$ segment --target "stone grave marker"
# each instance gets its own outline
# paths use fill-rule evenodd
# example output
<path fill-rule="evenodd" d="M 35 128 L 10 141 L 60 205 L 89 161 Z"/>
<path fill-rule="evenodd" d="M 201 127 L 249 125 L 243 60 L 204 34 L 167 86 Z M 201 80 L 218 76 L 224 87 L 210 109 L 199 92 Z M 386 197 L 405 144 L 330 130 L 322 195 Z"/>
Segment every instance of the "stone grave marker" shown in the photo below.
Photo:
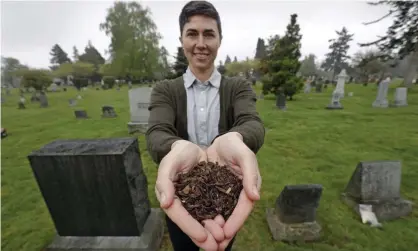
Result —
<path fill-rule="evenodd" d="M 407 106 L 407 90 L 409 90 L 405 87 L 398 87 L 400 88 L 396 88 L 394 96 L 394 100 L 393 104 L 390 105 L 393 107 L 398 107 Z"/>
<path fill-rule="evenodd" d="M 22 94 L 21 96 L 18 103 L 18 109 L 26 109 L 25 104 L 26 99 L 25 98 Z"/>
<path fill-rule="evenodd" d="M 391 220 L 408 215 L 412 210 L 412 202 L 402 199 L 400 195 L 401 175 L 401 161 L 370 161 L 368 162 L 360 162 L 357 166 L 353 174 L 342 195 L 342 200 L 359 214 L 359 205 L 371 205 L 374 213 L 379 221 Z"/>
<path fill-rule="evenodd" d="M 45 108 L 49 106 L 47 97 L 45 93 L 43 92 L 42 91 L 39 97 L 40 105 L 41 108 Z"/>
<path fill-rule="evenodd" d="M 338 93 L 340 98 L 344 98 L 344 95 L 345 83 L 348 77 L 348 76 L 345 69 L 342 69 L 342 70 L 338 76 L 337 77 L 337 83 L 336 87 L 334 91 L 336 93 Z"/>
<path fill-rule="evenodd" d="M 60 140 L 54 141 L 31 153 L 28 157 L 35 178 L 55 226 L 57 235 L 46 250 L 81 250 L 100 251 L 107 250 L 130 251 L 134 250 L 143 251 L 156 251 L 160 247 L 164 231 L 163 214 L 160 209 L 151 208 L 148 196 L 148 184 L 140 156 L 137 138 L 111 138 L 109 139 L 92 139 Z"/>
<path fill-rule="evenodd" d="M 340 94 L 334 91 L 332 95 L 331 103 L 325 108 L 331 110 L 339 109 L 343 109 L 343 107 L 341 103 L 340 102 L 340 96 L 339 96 Z"/>
<path fill-rule="evenodd" d="M 107 105 L 106 106 L 102 106 L 102 117 L 105 118 L 112 118 L 117 117 L 117 115 L 114 109 L 114 107 Z"/>
<path fill-rule="evenodd" d="M 65 93 L 67 90 L 67 88 L 64 87 L 63 90 Z"/>
<path fill-rule="evenodd" d="M 311 87 L 311 80 L 308 79 L 305 84 L 304 93 L 310 93 L 311 89 L 312 85 Z"/>
<path fill-rule="evenodd" d="M 390 78 L 386 78 L 386 79 L 380 82 L 378 88 L 377 96 L 375 101 L 373 102 L 372 106 L 374 107 L 383 108 L 387 108 L 388 106 L 387 94 L 389 86 L 390 80 Z"/>
<path fill-rule="evenodd" d="M 287 109 L 286 104 L 286 96 L 283 94 L 278 94 L 276 97 L 276 107 L 280 109 L 281 110 L 285 110 Z"/>
<path fill-rule="evenodd" d="M 39 102 L 40 100 L 39 96 L 37 92 L 33 92 L 33 93 L 30 100 L 31 100 L 32 103 Z"/>
<path fill-rule="evenodd" d="M 69 106 L 76 106 L 77 104 L 77 100 L 73 99 L 69 99 L 68 102 L 69 102 Z"/>
<path fill-rule="evenodd" d="M 84 110 L 76 110 L 75 112 L 74 110 L 75 117 L 78 119 L 85 119 L 89 118 L 86 111 Z"/>
<path fill-rule="evenodd" d="M 321 93 L 322 92 L 323 84 L 322 83 L 318 81 L 319 82 L 315 85 L 315 89 L 316 93 Z"/>
<path fill-rule="evenodd" d="M 148 108 L 150 103 L 150 99 L 152 88 L 143 87 L 141 88 L 137 88 L 129 90 L 129 94 L 130 110 L 131 120 L 128 124 L 128 132 L 131 133 L 137 132 L 144 133 L 148 130 L 148 123 L 149 113 Z"/>
<path fill-rule="evenodd" d="M 304 184 L 300 185 L 286 185 L 276 201 L 275 208 L 268 208 L 266 211 L 266 217 L 269 228 L 274 240 L 279 241 L 313 241 L 319 239 L 322 228 L 316 220 L 316 213 L 322 193 L 322 186 L 318 184 Z"/>

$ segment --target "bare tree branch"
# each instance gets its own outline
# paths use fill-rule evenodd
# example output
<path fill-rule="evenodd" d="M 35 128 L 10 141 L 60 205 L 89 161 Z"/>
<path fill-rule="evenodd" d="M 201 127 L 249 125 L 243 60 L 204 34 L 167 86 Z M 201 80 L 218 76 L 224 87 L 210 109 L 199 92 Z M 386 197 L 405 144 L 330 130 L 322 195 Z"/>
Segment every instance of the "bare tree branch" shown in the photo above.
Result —
<path fill-rule="evenodd" d="M 388 17 L 394 13 L 396 11 L 390 10 L 389 13 L 388 13 L 382 17 L 376 20 L 369 22 L 363 22 L 363 25 L 368 25 L 376 23 Z"/>

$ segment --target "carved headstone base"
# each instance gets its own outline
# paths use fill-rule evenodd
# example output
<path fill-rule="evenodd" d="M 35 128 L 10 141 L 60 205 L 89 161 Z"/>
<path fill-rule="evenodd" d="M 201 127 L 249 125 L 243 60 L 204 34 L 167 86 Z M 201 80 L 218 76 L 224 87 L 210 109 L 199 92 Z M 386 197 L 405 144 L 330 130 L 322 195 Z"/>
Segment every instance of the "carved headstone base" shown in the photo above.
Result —
<path fill-rule="evenodd" d="M 397 198 L 399 199 L 394 199 L 390 201 L 384 201 L 386 202 L 372 204 L 372 210 L 376 216 L 379 221 L 387 221 L 392 220 L 409 215 L 412 211 L 412 202 L 401 198 Z M 353 198 L 343 192 L 342 197 L 343 202 L 356 211 L 356 213 L 360 215 L 359 208 L 359 203 Z M 363 204 L 368 204 L 367 202 Z"/>
<path fill-rule="evenodd" d="M 131 134 L 137 132 L 145 134 L 148 129 L 148 125 L 147 123 L 143 123 L 129 122 L 128 125 L 128 132 Z"/>
<path fill-rule="evenodd" d="M 373 107 L 378 108 L 386 108 L 390 105 L 389 104 L 387 100 L 382 101 L 376 100 L 372 105 Z"/>
<path fill-rule="evenodd" d="M 152 208 L 149 216 L 144 226 L 144 230 L 141 236 L 129 236 L 125 237 L 113 236 L 96 236 L 92 237 L 66 236 L 56 236 L 55 240 L 45 249 L 48 251 L 77 251 L 81 250 L 90 251 L 158 251 L 161 245 L 164 232 L 164 218 L 161 209 Z"/>
<path fill-rule="evenodd" d="M 274 240 L 279 241 L 290 241 L 288 242 L 297 241 L 302 241 L 306 242 L 318 240 L 320 237 L 322 227 L 316 222 L 310 222 L 290 224 L 286 224 L 280 221 L 279 217 L 275 213 L 274 208 L 270 208 L 266 210 L 266 215 L 267 221 L 269 228 Z"/>
<path fill-rule="evenodd" d="M 407 102 L 405 101 L 394 101 L 391 105 L 390 103 L 390 107 L 401 107 L 408 106 Z"/>

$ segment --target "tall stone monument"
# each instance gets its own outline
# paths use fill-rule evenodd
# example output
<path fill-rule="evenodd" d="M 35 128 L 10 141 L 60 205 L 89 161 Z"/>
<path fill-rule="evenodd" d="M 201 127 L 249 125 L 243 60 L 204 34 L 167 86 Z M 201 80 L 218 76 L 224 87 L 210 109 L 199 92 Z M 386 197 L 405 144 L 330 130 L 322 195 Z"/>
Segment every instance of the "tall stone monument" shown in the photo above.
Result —
<path fill-rule="evenodd" d="M 337 77 L 337 83 L 336 87 L 334 91 L 334 93 L 338 93 L 338 95 L 340 98 L 344 98 L 344 95 L 345 83 L 348 77 L 348 76 L 345 69 L 342 69 L 342 70 L 338 76 Z"/>
<path fill-rule="evenodd" d="M 379 83 L 377 95 L 376 99 L 373 103 L 372 106 L 374 107 L 383 108 L 387 108 L 389 105 L 387 98 L 387 95 L 390 81 L 391 81 L 389 77 L 387 77 L 387 78 Z"/>
<path fill-rule="evenodd" d="M 149 112 L 148 108 L 150 103 L 150 99 L 152 88 L 146 87 L 141 88 L 129 89 L 129 96 L 130 110 L 131 120 L 128 124 L 128 132 L 131 133 L 137 132 L 144 133 L 147 131 L 148 127 Z"/>

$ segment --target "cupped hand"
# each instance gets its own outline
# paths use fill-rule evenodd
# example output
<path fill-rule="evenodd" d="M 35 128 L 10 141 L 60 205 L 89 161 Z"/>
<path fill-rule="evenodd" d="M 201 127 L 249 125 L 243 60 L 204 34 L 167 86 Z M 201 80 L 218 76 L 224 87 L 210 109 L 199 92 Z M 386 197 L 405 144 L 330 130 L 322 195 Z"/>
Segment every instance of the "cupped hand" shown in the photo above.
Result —
<path fill-rule="evenodd" d="M 211 162 L 217 162 L 221 165 L 225 165 L 231 168 L 232 171 L 243 180 L 243 189 L 240 194 L 237 204 L 231 215 L 221 228 L 223 229 L 225 237 L 223 241 L 219 242 L 218 250 L 224 250 L 232 239 L 243 225 L 250 214 L 254 206 L 254 202 L 260 199 L 259 193 L 261 186 L 261 177 L 259 172 L 258 163 L 255 154 L 245 145 L 241 134 L 234 132 L 230 132 L 218 137 L 209 148 L 206 149 L 207 159 Z M 222 216 L 218 216 L 216 221 L 219 227 L 223 220 Z M 205 226 L 205 228 L 212 233 L 212 229 Z"/>
<path fill-rule="evenodd" d="M 173 181 L 177 179 L 177 174 L 188 171 L 202 161 L 207 161 L 207 154 L 197 145 L 185 140 L 179 140 L 172 144 L 171 150 L 161 161 L 159 166 L 155 190 L 156 195 L 161 207 L 167 215 L 185 234 L 189 236 L 196 245 L 205 250 L 210 251 L 216 251 L 220 248 L 218 242 L 224 240 L 224 235 L 220 225 L 213 220 L 207 220 L 203 222 L 205 227 L 192 217 L 183 206 L 181 202 L 175 195 L 175 189 Z"/>

